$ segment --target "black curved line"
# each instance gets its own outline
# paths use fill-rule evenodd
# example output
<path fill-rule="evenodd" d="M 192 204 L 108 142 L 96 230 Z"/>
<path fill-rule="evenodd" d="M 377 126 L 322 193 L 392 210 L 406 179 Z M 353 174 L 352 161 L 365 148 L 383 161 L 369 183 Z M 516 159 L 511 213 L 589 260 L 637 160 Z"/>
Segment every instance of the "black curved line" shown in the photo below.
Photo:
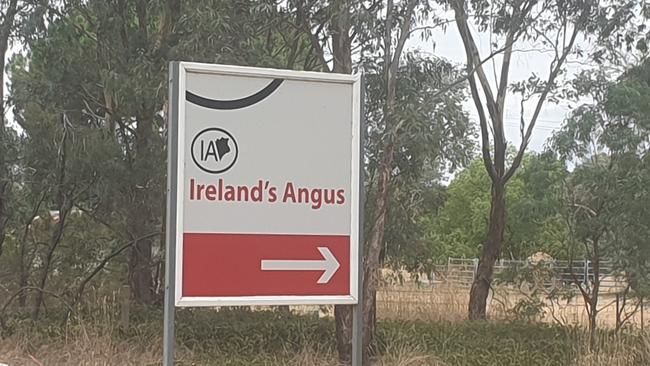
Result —
<path fill-rule="evenodd" d="M 282 79 L 273 79 L 266 87 L 254 94 L 243 98 L 232 100 L 218 100 L 206 98 L 195 94 L 189 91 L 186 91 L 186 100 L 192 103 L 206 108 L 222 110 L 230 110 L 244 108 L 259 102 L 267 97 L 271 94 L 281 85 L 284 80 Z"/>

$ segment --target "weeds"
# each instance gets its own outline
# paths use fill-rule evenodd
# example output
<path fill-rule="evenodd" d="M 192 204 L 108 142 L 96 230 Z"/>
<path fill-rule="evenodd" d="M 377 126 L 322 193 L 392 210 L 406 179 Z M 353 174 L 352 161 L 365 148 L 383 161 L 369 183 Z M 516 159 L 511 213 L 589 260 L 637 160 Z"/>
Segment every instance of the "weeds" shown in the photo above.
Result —
<path fill-rule="evenodd" d="M 376 341 L 373 346 L 374 353 L 373 366 L 481 366 L 488 365 L 511 366 L 566 366 L 638 366 L 650 364 L 650 337 L 638 333 L 622 335 L 604 332 L 599 335 L 599 353 L 589 353 L 584 331 L 578 328 L 553 326 L 533 323 L 421 321 L 379 321 Z M 270 311 L 254 311 L 243 309 L 184 309 L 177 312 L 177 359 L 179 365 L 249 366 L 337 366 L 334 338 L 334 325 L 332 319 Z M 144 309 L 133 309 L 129 328 L 121 329 L 117 324 L 118 312 L 107 306 L 62 326 L 59 321 L 33 323 L 27 320 L 13 321 L 11 334 L 5 334 L 0 345 L 0 361 L 12 366 L 29 365 L 154 365 L 160 363 L 162 326 L 160 310 Z"/>

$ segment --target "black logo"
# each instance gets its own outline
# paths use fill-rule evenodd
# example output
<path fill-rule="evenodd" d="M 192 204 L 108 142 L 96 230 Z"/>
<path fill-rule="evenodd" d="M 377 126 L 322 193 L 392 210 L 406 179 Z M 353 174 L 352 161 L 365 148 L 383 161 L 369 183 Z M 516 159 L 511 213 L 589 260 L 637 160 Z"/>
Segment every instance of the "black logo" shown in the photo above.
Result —
<path fill-rule="evenodd" d="M 238 146 L 236 141 L 230 133 L 220 128 L 207 128 L 197 134 L 192 142 L 191 148 L 192 158 L 195 164 L 203 171 L 214 174 L 219 174 L 225 172 L 233 167 L 238 157 Z"/>

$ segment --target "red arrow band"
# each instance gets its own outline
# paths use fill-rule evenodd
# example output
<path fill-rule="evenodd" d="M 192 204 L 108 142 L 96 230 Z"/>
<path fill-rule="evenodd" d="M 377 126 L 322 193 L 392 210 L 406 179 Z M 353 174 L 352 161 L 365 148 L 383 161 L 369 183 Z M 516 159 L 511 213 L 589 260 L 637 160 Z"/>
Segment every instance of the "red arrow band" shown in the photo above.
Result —
<path fill-rule="evenodd" d="M 182 297 L 276 296 L 343 295 L 350 295 L 350 236 L 320 235 L 226 234 L 204 234 L 184 233 L 183 241 Z M 283 270 L 264 271 L 261 267 L 261 261 L 294 261 L 324 260 L 318 247 L 326 247 L 341 265 L 327 283 L 317 283 L 323 274 L 322 270 Z"/>

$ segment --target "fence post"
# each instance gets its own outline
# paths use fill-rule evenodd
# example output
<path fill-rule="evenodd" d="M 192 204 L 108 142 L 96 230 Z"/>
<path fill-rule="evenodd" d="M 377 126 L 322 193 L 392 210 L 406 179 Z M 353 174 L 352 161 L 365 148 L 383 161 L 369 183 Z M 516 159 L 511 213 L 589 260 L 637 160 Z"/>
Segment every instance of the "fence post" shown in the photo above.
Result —
<path fill-rule="evenodd" d="M 620 329 L 621 325 L 621 313 L 619 312 L 620 310 L 620 298 L 621 294 L 617 292 L 616 295 L 616 329 L 617 331 Z"/>
<path fill-rule="evenodd" d="M 584 273 L 583 282 L 585 286 L 589 286 L 590 281 L 589 280 L 589 266 L 590 262 L 589 260 L 585 260 L 584 263 Z"/>
<path fill-rule="evenodd" d="M 644 329 L 644 300 L 642 296 L 640 299 L 641 303 L 640 304 L 641 310 L 640 308 L 641 316 L 641 331 L 645 330 Z"/>
<path fill-rule="evenodd" d="M 129 325 L 130 309 L 130 285 L 123 285 L 120 294 L 120 319 L 119 323 L 122 330 L 127 330 Z"/>

